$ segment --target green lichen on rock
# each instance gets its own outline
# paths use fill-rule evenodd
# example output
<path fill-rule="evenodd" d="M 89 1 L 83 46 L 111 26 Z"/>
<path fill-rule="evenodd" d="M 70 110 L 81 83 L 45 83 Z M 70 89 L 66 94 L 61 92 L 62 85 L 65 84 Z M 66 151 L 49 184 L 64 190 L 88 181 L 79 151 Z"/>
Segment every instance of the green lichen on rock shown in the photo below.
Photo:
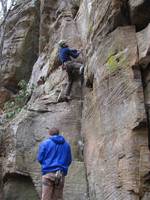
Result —
<path fill-rule="evenodd" d="M 113 72 L 115 71 L 120 67 L 126 66 L 127 64 L 126 57 L 127 49 L 126 49 L 122 51 L 118 51 L 120 52 L 114 54 L 112 53 L 108 56 L 107 63 L 106 62 L 107 69 L 110 71 L 108 72 Z"/>
<path fill-rule="evenodd" d="M 90 35 L 93 31 L 93 22 L 91 20 L 88 26 L 88 32 Z"/>

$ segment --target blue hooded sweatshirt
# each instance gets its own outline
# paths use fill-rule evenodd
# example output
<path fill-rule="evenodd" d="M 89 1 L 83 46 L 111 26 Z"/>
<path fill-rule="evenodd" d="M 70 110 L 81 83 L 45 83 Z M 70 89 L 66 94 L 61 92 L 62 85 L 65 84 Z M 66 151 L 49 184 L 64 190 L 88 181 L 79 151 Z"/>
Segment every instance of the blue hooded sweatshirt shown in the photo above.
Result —
<path fill-rule="evenodd" d="M 59 50 L 59 54 L 58 52 L 59 56 L 59 57 L 62 63 L 69 61 L 71 61 L 71 57 L 76 58 L 79 56 L 80 52 L 79 52 L 75 49 L 71 49 L 67 47 L 61 47 Z"/>
<path fill-rule="evenodd" d="M 40 144 L 37 158 L 42 167 L 42 173 L 43 175 L 48 173 L 50 172 L 54 172 L 58 170 L 60 170 L 65 174 L 63 175 L 67 175 L 69 165 L 71 164 L 72 160 L 71 149 L 69 143 L 65 141 L 64 137 L 60 135 L 55 135 L 53 136 L 52 136 Z"/>

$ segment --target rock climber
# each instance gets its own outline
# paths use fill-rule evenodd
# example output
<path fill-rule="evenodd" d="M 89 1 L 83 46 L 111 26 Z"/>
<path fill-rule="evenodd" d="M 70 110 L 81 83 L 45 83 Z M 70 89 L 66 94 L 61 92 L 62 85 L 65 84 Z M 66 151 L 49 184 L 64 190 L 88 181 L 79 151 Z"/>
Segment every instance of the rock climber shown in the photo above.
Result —
<path fill-rule="evenodd" d="M 66 41 L 62 40 L 59 43 L 59 51 L 58 53 L 60 61 L 61 61 L 63 70 L 66 70 L 68 77 L 68 82 L 65 93 L 65 99 L 69 100 L 70 99 L 70 95 L 72 87 L 74 80 L 75 73 L 80 75 L 81 84 L 83 84 L 83 72 L 84 68 L 83 64 L 79 63 L 72 59 L 73 58 L 77 58 L 80 54 L 82 50 L 79 51 L 75 49 L 70 49 Z M 59 102 L 59 99 L 58 100 Z"/>
<path fill-rule="evenodd" d="M 47 200 L 51 199 L 52 200 L 63 200 L 63 190 L 65 177 L 67 174 L 68 168 L 70 165 L 72 161 L 71 149 L 70 145 L 65 139 L 62 135 L 59 134 L 59 129 L 55 128 L 49 129 L 48 127 L 49 138 L 45 140 L 40 144 L 37 158 L 40 164 L 41 164 L 42 172 L 42 200 Z"/>

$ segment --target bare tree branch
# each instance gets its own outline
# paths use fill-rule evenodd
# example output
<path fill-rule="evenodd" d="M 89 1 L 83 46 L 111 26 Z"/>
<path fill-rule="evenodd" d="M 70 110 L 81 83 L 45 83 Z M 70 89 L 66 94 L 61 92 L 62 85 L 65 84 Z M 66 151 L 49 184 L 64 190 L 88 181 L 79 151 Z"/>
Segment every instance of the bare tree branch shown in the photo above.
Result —
<path fill-rule="evenodd" d="M 13 9 L 11 8 L 15 5 L 16 1 L 17 0 L 0 0 L 0 2 L 3 14 L 3 17 L 4 19 L 7 14 L 8 10 Z"/>
<path fill-rule="evenodd" d="M 10 5 L 8 7 L 8 2 L 9 0 L 0 0 L 0 2 L 2 9 L 2 16 L 3 14 L 2 19 L 2 21 L 0 25 L 0 61 L 2 58 L 2 54 L 4 41 L 5 31 L 5 22 L 12 8 L 14 7 L 17 0 L 10 0 Z"/>
<path fill-rule="evenodd" d="M 7 6 L 8 0 L 0 0 L 1 5 L 3 14 L 3 16 L 4 18 L 7 12 Z"/>

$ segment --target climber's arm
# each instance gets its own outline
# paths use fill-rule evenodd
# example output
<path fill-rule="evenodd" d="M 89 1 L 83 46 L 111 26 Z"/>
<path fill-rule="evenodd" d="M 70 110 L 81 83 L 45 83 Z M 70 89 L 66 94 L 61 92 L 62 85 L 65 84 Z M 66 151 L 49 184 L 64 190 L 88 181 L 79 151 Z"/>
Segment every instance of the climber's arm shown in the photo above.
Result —
<path fill-rule="evenodd" d="M 78 50 L 74 49 L 69 49 L 69 53 L 71 57 L 76 58 L 80 55 L 80 52 Z"/>

